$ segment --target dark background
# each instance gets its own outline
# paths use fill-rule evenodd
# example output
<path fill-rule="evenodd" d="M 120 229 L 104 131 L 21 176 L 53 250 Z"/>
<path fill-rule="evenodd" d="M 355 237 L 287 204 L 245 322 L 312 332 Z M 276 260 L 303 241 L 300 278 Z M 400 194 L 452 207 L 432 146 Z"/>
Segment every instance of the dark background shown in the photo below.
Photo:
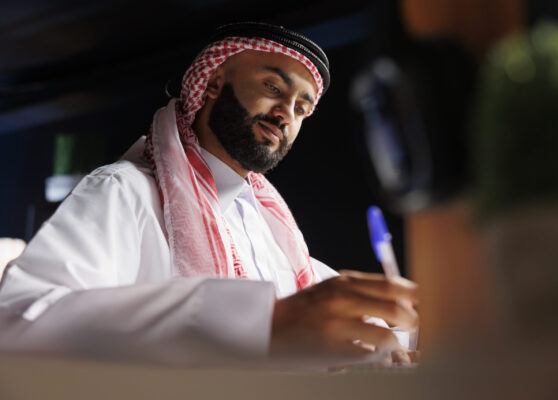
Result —
<path fill-rule="evenodd" d="M 332 79 L 331 86 L 312 117 L 306 121 L 292 151 L 277 169 L 270 172 L 268 177 L 285 197 L 306 238 L 312 255 L 333 267 L 380 271 L 369 242 L 365 213 L 368 206 L 377 204 L 384 208 L 387 222 L 393 234 L 395 251 L 404 272 L 405 264 L 403 222 L 398 215 L 391 214 L 376 194 L 374 175 L 364 147 L 361 117 L 350 104 L 350 87 L 355 78 L 376 56 L 406 52 L 407 39 L 399 21 L 398 1 L 394 0 L 359 1 L 284 1 L 272 3 L 218 0 L 160 0 L 155 2 L 86 0 L 26 1 L 3 0 L 0 15 L 0 172 L 2 180 L 0 195 L 0 237 L 18 237 L 29 241 L 36 230 L 57 206 L 44 201 L 44 180 L 53 174 L 54 139 L 59 134 L 94 136 L 100 145 L 81 152 L 96 165 L 113 162 L 141 135 L 147 133 L 154 111 L 168 102 L 165 88 L 174 95 L 178 94 L 181 76 L 210 33 L 220 24 L 242 20 L 264 21 L 285 26 L 307 35 L 324 48 L 330 60 Z M 541 14 L 556 9 L 548 2 L 534 1 L 532 9 Z"/>
<path fill-rule="evenodd" d="M 362 118 L 350 104 L 350 87 L 355 77 L 378 55 L 405 53 L 408 43 L 399 19 L 398 1 L 392 0 L 360 1 L 283 1 L 275 3 L 217 0 L 161 0 L 156 2 L 69 0 L 3 0 L 0 14 L 0 171 L 2 182 L 0 194 L 0 237 L 19 237 L 28 241 L 57 205 L 44 201 L 44 180 L 53 174 L 54 138 L 61 133 L 95 138 L 99 145 L 82 151 L 83 157 L 94 161 L 90 168 L 114 161 L 141 135 L 146 133 L 155 110 L 167 103 L 166 87 L 173 96 L 178 93 L 181 76 L 215 26 L 232 21 L 255 20 L 283 25 L 307 35 L 325 49 L 331 64 L 332 84 L 313 116 L 306 121 L 293 149 L 280 166 L 267 175 L 284 196 L 305 235 L 312 255 L 334 267 L 380 271 L 370 246 L 365 217 L 366 208 L 373 203 L 382 206 L 393 235 L 396 254 L 404 272 L 404 232 L 401 218 L 389 212 L 376 194 L 375 179 L 364 145 Z M 541 0 L 527 1 L 530 22 L 541 16 L 558 15 L 556 2 Z"/>

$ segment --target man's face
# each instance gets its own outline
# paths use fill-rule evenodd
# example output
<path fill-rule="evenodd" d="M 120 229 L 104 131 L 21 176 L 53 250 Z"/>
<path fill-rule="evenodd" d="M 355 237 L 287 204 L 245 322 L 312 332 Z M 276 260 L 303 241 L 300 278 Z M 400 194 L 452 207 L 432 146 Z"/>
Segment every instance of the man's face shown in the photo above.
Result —
<path fill-rule="evenodd" d="M 225 81 L 209 115 L 209 126 L 227 153 L 241 165 L 245 170 L 263 173 L 274 167 L 288 152 L 297 136 L 304 118 L 313 105 L 317 90 L 312 76 L 302 64 L 288 56 L 254 51 L 245 51 L 232 57 L 224 64 L 225 74 Z"/>

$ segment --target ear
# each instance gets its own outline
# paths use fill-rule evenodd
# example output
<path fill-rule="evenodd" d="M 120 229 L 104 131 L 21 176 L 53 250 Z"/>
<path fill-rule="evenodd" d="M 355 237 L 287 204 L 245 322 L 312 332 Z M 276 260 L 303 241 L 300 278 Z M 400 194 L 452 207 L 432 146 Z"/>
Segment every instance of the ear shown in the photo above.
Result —
<path fill-rule="evenodd" d="M 219 95 L 222 88 L 225 82 L 225 74 L 224 69 L 219 65 L 210 77 L 208 81 L 207 87 L 205 92 L 208 97 L 212 99 L 216 99 Z"/>

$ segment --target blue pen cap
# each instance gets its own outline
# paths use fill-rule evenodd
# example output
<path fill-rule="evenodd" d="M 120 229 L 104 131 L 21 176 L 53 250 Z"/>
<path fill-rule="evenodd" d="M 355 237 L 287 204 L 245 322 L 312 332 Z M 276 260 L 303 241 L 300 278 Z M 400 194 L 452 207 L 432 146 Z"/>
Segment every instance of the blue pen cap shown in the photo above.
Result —
<path fill-rule="evenodd" d="M 391 242 L 391 235 L 388 230 L 384 219 L 383 214 L 379 207 L 375 206 L 370 206 L 367 211 L 367 217 L 369 232 L 372 243 L 377 259 L 381 262 L 381 256 L 379 251 L 378 246 L 381 242 Z"/>

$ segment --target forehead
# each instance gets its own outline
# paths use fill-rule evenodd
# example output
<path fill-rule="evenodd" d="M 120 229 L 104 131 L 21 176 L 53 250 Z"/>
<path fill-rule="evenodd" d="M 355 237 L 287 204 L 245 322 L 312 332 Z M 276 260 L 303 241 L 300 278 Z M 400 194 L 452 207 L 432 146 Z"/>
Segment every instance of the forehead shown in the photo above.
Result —
<path fill-rule="evenodd" d="M 269 71 L 269 67 L 275 68 L 279 68 L 291 77 L 297 79 L 299 84 L 307 85 L 311 87 L 315 95 L 318 89 L 315 81 L 309 70 L 299 61 L 289 56 L 283 54 L 251 50 L 245 50 L 232 56 L 223 63 L 225 70 L 234 74 L 241 73 L 254 73 L 258 71 Z"/>

